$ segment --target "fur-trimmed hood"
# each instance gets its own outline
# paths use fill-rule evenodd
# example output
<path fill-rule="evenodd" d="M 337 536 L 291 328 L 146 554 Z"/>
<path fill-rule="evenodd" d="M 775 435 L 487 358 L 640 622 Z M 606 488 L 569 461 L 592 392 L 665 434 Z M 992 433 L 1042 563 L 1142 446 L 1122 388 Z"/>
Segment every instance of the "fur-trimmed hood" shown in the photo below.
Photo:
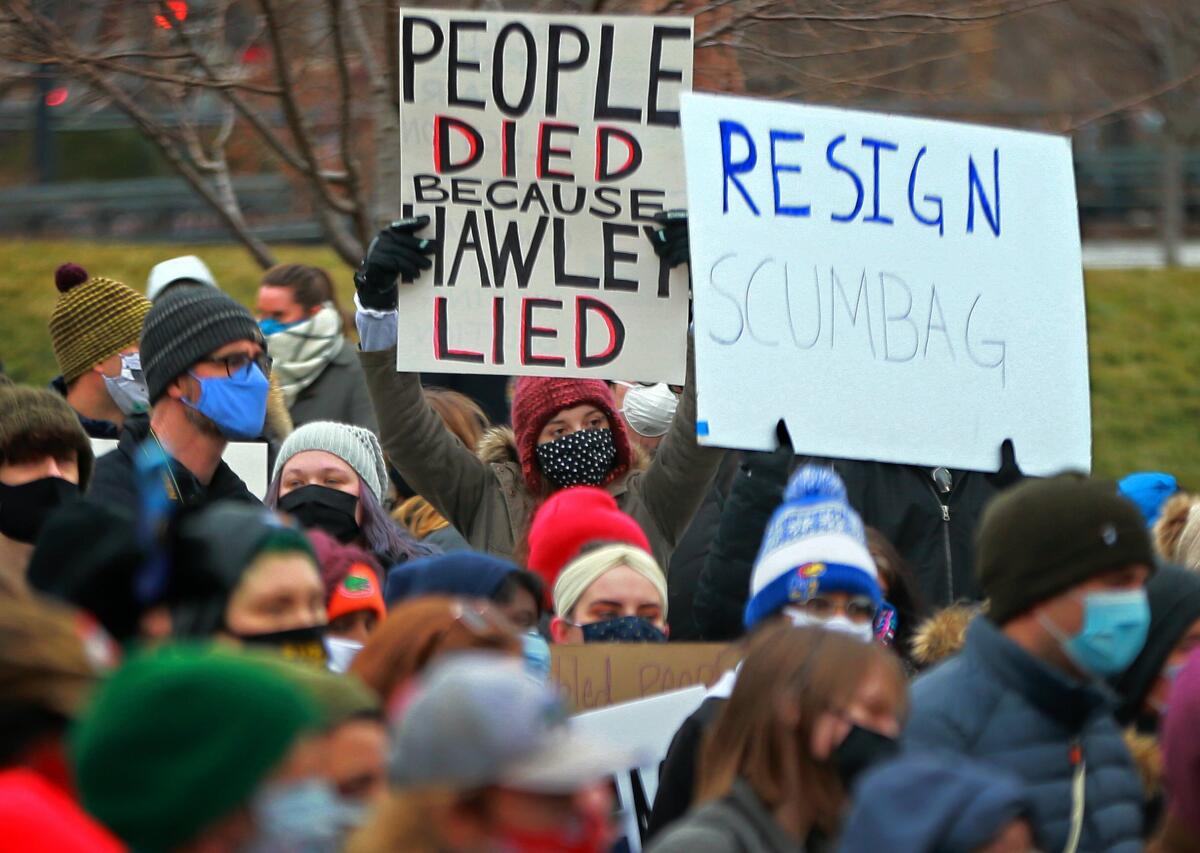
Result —
<path fill-rule="evenodd" d="M 983 609 L 978 604 L 953 604 L 935 613 L 920 624 L 914 634 L 911 643 L 911 657 L 920 669 L 925 669 L 959 652 L 965 643 L 965 634 L 970 621 Z"/>
<path fill-rule="evenodd" d="M 491 464 L 519 463 L 515 433 L 510 426 L 497 426 L 490 429 L 482 435 L 476 447 L 476 454 L 483 462 Z M 646 470 L 650 461 L 648 454 L 636 443 L 631 443 L 632 457 L 630 471 Z"/>

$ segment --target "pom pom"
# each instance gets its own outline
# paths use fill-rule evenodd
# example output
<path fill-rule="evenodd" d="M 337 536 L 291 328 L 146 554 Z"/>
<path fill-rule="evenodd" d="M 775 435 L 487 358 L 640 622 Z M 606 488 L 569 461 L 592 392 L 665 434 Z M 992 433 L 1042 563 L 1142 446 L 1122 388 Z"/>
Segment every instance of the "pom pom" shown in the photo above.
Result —
<path fill-rule="evenodd" d="M 55 273 L 55 284 L 59 292 L 65 293 L 74 287 L 88 280 L 88 273 L 81 267 L 72 263 L 67 263 L 60 266 Z"/>
<path fill-rule="evenodd" d="M 845 484 L 835 470 L 829 467 L 809 464 L 803 466 L 792 475 L 785 491 L 784 500 L 788 502 L 810 502 L 816 500 L 846 500 Z"/>

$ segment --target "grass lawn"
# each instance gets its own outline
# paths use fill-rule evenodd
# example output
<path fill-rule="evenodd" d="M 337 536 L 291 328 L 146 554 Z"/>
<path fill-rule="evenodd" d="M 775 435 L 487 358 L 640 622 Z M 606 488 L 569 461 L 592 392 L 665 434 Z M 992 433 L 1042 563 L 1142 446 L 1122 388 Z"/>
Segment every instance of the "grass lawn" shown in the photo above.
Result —
<path fill-rule="evenodd" d="M 1196 453 L 1200 420 L 1200 335 L 1200 270 L 1170 271 L 1095 271 L 1086 275 L 1091 361 L 1095 470 L 1100 475 L 1115 477 L 1132 470 L 1157 469 L 1173 472 L 1188 486 L 1200 489 L 1200 454 Z M 224 289 L 246 304 L 252 304 L 260 271 L 238 246 L 182 246 L 0 241 L 0 356 L 12 378 L 20 382 L 45 383 L 57 372 L 45 327 L 56 297 L 52 274 L 57 265 L 72 260 L 95 274 L 106 275 L 142 290 L 150 267 L 159 260 L 191 252 L 203 256 Z M 278 260 L 322 265 L 329 269 L 347 302 L 352 294 L 351 272 L 329 249 L 306 246 L 278 246 Z"/>

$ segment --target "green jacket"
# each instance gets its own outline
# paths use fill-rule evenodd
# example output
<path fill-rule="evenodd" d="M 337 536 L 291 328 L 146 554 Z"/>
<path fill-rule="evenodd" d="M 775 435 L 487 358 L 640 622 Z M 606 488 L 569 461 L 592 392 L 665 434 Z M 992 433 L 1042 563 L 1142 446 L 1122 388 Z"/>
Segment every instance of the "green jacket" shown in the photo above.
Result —
<path fill-rule="evenodd" d="M 386 455 L 412 488 L 430 502 L 467 540 L 474 549 L 511 559 L 515 545 L 526 533 L 535 504 L 516 460 L 486 463 L 449 431 L 424 398 L 418 374 L 397 372 L 395 349 L 359 353 L 380 427 L 379 434 Z M 687 381 L 676 415 L 653 460 L 644 470 L 635 470 L 607 487 L 621 509 L 633 517 L 644 529 L 658 563 L 665 567 L 675 547 L 704 498 L 720 464 L 724 451 L 718 448 L 702 448 L 696 443 L 694 363 L 689 347 Z"/>

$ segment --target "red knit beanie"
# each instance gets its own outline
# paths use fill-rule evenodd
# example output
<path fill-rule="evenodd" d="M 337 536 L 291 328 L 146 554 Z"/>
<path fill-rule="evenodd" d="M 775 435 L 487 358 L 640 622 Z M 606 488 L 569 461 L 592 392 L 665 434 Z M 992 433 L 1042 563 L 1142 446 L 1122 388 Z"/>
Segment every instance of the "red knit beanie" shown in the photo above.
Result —
<path fill-rule="evenodd" d="M 589 486 L 578 486 L 560 490 L 545 501 L 534 514 L 528 536 L 529 549 L 527 568 L 542 578 L 547 592 L 551 591 L 559 573 L 588 543 L 600 541 L 629 544 L 651 553 L 650 544 L 643 530 L 633 518 L 619 509 L 613 497 L 601 488 Z"/>
<path fill-rule="evenodd" d="M 616 464 L 603 481 L 606 485 L 620 478 L 630 467 L 631 449 L 624 422 L 617 414 L 615 400 L 609 386 L 600 380 L 523 377 L 519 377 L 515 385 L 511 410 L 518 455 L 527 487 L 535 496 L 541 493 L 543 481 L 535 450 L 540 433 L 550 419 L 560 411 L 583 404 L 592 404 L 604 412 L 608 419 L 617 453 Z"/>

